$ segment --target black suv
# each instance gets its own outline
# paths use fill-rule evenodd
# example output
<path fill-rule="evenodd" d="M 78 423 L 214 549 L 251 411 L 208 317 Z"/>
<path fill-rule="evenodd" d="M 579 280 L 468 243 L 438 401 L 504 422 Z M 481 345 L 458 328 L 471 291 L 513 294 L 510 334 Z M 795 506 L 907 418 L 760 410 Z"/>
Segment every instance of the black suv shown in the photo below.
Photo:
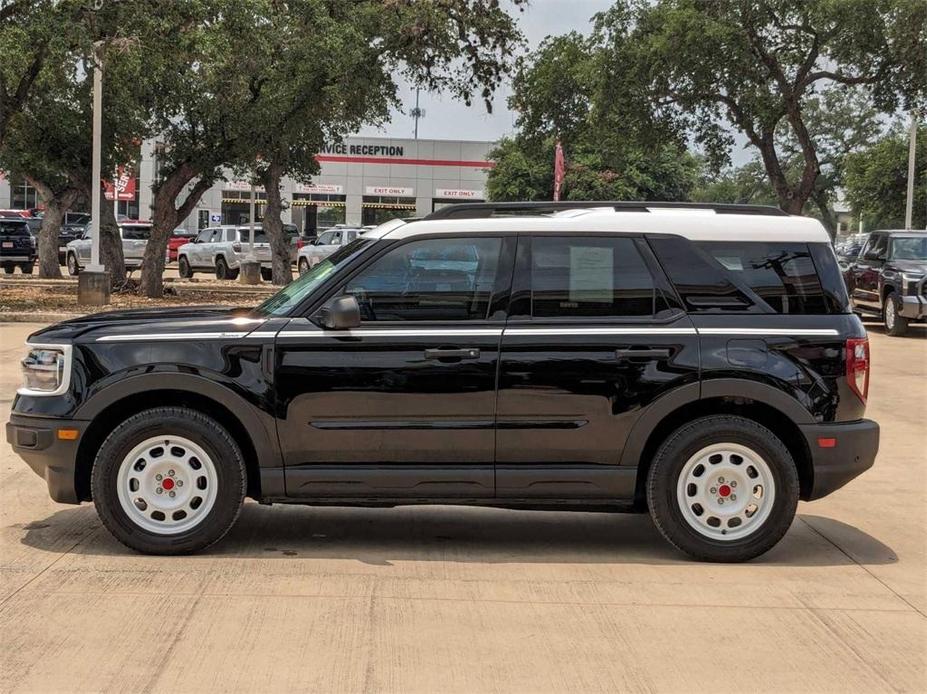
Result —
<path fill-rule="evenodd" d="M 924 320 L 927 316 L 927 232 L 919 231 L 885 230 L 872 232 L 856 260 L 851 263 L 846 274 L 853 310 L 863 316 L 876 316 L 882 319 L 887 333 L 893 336 L 901 336 L 906 333 L 910 322 Z"/>
<path fill-rule="evenodd" d="M 47 482 L 53 500 L 71 503 L 93 500 L 106 527 L 123 543 L 142 552 L 171 554 L 200 550 L 221 538 L 234 523 L 245 495 L 262 502 L 339 505 L 453 504 L 564 510 L 648 510 L 667 540 L 697 559 L 742 561 L 765 552 L 784 535 L 800 501 L 826 496 L 874 464 L 879 426 L 863 418 L 870 374 L 866 331 L 852 311 L 828 236 L 819 222 L 766 208 L 629 203 L 455 204 L 416 222 L 388 221 L 332 255 L 254 309 L 195 308 L 104 313 L 57 324 L 31 335 L 7 435 L 17 453 Z"/>
<path fill-rule="evenodd" d="M 36 243 L 28 222 L 25 218 L 3 217 L 0 220 L 0 266 L 6 274 L 12 274 L 17 266 L 25 274 L 32 274 L 37 256 Z"/>

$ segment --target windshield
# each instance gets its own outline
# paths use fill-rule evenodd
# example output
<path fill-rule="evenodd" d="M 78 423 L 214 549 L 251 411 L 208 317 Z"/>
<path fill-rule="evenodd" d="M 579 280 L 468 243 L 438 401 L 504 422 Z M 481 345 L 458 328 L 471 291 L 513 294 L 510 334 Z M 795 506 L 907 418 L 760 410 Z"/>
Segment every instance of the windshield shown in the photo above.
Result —
<path fill-rule="evenodd" d="M 899 237 L 892 240 L 892 258 L 896 259 L 913 260 L 927 260 L 927 235 L 920 237 Z"/>
<path fill-rule="evenodd" d="M 287 315 L 325 281 L 338 268 L 354 257 L 365 248 L 373 243 L 374 239 L 360 238 L 350 244 L 341 248 L 331 255 L 314 266 L 299 278 L 282 289 L 255 309 L 257 313 L 268 316 L 280 316 Z"/>

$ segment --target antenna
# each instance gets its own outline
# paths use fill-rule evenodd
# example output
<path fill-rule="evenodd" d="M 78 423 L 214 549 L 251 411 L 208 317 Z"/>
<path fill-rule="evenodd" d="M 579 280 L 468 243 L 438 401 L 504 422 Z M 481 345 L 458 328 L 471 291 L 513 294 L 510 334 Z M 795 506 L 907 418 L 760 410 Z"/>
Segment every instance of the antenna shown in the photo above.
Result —
<path fill-rule="evenodd" d="M 418 131 L 419 119 L 425 117 L 425 110 L 419 107 L 420 88 L 416 86 L 415 95 L 415 106 L 410 112 L 414 120 L 414 139 L 418 140 Z"/>

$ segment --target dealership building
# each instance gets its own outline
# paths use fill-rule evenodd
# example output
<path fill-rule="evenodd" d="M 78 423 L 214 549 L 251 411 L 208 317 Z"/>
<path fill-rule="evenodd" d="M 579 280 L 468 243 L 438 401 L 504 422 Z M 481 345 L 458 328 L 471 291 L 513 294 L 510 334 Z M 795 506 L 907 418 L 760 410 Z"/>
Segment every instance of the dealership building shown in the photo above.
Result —
<path fill-rule="evenodd" d="M 386 138 L 376 137 L 349 137 L 341 143 L 325 146 L 317 156 L 321 170 L 308 184 L 285 179 L 281 188 L 286 207 L 282 221 L 295 223 L 300 229 L 313 230 L 339 224 L 376 224 L 395 217 L 417 217 L 454 202 L 484 200 L 487 173 L 492 164 L 487 158 L 493 142 Z M 237 179 L 230 173 L 204 194 L 195 210 L 182 225 L 191 229 L 201 228 L 211 224 L 243 224 L 249 221 L 250 183 Z M 157 166 L 158 144 L 146 141 L 142 146 L 140 159 L 132 178 L 119 190 L 119 212 L 131 218 L 150 218 L 151 188 Z M 35 191 L 24 182 L 0 178 L 0 208 L 27 208 L 41 206 Z M 259 186 L 255 192 L 258 220 L 262 216 L 265 193 Z"/>

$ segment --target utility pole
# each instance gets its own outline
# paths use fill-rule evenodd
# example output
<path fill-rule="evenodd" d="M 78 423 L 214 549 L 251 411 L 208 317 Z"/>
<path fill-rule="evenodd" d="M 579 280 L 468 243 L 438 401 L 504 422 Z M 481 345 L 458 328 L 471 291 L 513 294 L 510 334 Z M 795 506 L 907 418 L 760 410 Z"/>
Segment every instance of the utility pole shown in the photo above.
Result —
<path fill-rule="evenodd" d="M 916 171 L 915 166 L 917 122 L 916 112 L 912 111 L 909 138 L 909 145 L 906 204 L 905 217 L 905 230 L 912 230 L 914 188 Z"/>

